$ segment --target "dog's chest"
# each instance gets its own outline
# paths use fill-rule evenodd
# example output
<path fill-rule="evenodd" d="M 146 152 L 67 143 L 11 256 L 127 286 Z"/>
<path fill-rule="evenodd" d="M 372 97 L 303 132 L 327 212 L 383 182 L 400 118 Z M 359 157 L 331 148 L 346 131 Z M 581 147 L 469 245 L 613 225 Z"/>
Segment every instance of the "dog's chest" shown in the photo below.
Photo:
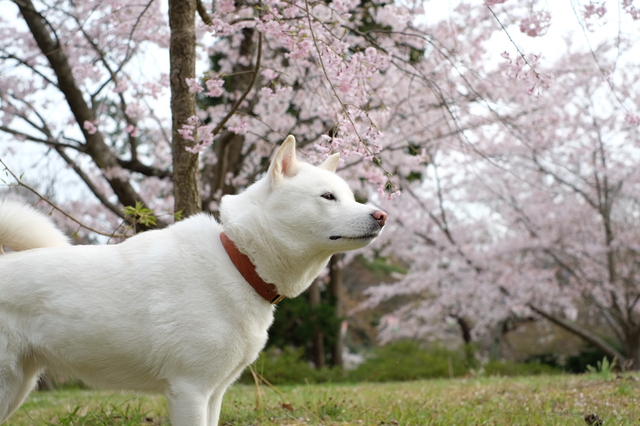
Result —
<path fill-rule="evenodd" d="M 268 330 L 273 321 L 273 313 L 270 306 L 268 310 L 246 311 L 227 317 L 225 333 L 216 336 L 216 341 L 210 348 L 212 353 L 217 353 L 216 360 L 211 366 L 212 369 L 227 371 L 240 371 L 256 360 L 260 352 L 266 345 L 268 338 Z M 215 366 L 218 362 L 227 364 Z"/>

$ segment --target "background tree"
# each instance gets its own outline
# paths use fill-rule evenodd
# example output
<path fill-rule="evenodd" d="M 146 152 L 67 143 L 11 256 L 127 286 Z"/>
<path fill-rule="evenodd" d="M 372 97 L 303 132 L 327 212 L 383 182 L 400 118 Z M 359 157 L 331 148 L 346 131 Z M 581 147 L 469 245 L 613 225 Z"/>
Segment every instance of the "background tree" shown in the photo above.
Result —
<path fill-rule="evenodd" d="M 402 254 L 412 270 L 398 283 L 371 290 L 371 305 L 401 294 L 422 294 L 422 301 L 405 305 L 393 314 L 394 322 L 383 325 L 383 339 L 438 335 L 444 321 L 456 322 L 462 319 L 473 324 L 471 335 L 477 339 L 510 321 L 526 320 L 536 313 L 586 340 L 611 357 L 640 369 L 638 287 L 636 280 L 638 212 L 638 120 L 632 111 L 637 111 L 638 90 L 636 68 L 624 53 L 632 44 L 623 39 L 613 44 L 608 40 L 590 52 L 571 51 L 545 68 L 532 57 L 515 59 L 505 53 L 502 85 L 492 87 L 493 110 L 501 113 L 495 124 L 476 127 L 464 132 L 468 142 L 460 157 L 437 154 L 420 189 L 407 190 L 417 213 L 411 222 L 403 222 L 399 230 L 408 234 L 400 240 L 409 242 L 402 251 L 396 242 L 393 247 L 394 255 Z M 606 320 L 611 333 L 603 338 L 575 321 L 580 306 L 590 306 Z M 554 76 L 548 85 L 539 78 L 541 74 Z M 522 90 L 530 83 L 532 96 Z"/>
<path fill-rule="evenodd" d="M 169 152 L 169 139 L 158 124 L 154 112 L 144 102 L 159 93 L 162 87 L 162 75 L 148 79 L 136 73 L 132 64 L 143 45 L 166 46 L 168 31 L 157 4 L 124 6 L 83 2 L 76 6 L 55 2 L 51 4 L 20 0 L 2 6 L 12 13 L 3 15 L 2 24 L 3 40 L 1 45 L 3 77 L 0 97 L 2 104 L 2 131 L 11 135 L 14 141 L 26 141 L 42 144 L 50 155 L 56 155 L 71 168 L 95 198 L 73 211 L 90 225 L 105 219 L 112 223 L 126 218 L 121 206 L 135 206 L 137 202 L 156 204 L 170 194 L 171 188 L 164 179 L 172 177 L 166 155 L 148 156 L 148 138 L 157 141 L 153 148 L 159 154 Z"/>

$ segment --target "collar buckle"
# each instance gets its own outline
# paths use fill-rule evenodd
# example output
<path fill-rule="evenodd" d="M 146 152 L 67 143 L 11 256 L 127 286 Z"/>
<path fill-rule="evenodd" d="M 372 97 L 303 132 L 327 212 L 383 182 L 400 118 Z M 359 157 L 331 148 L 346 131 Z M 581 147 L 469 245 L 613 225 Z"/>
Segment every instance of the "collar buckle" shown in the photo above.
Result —
<path fill-rule="evenodd" d="M 282 295 L 277 295 L 277 297 L 273 299 L 270 303 L 273 305 L 277 305 L 283 300 L 287 297 Z"/>

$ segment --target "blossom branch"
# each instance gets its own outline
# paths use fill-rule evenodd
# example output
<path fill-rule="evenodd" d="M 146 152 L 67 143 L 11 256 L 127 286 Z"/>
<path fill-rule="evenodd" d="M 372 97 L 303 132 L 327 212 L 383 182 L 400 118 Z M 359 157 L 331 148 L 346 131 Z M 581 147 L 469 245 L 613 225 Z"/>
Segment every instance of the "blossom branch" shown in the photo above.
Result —
<path fill-rule="evenodd" d="M 91 95 L 92 101 L 109 82 L 113 82 L 117 87 L 118 83 L 118 72 L 128 61 L 130 57 L 126 56 L 119 66 L 118 70 L 114 71 L 109 63 L 103 50 L 97 44 L 92 37 L 88 35 L 81 24 L 75 16 L 74 18 L 87 42 L 91 45 L 104 67 L 108 72 L 110 76 L 101 86 L 98 90 Z M 136 166 L 141 166 L 138 160 L 137 151 L 137 147 L 138 141 L 132 130 L 128 135 L 131 159 L 130 163 Z M 123 115 L 128 126 L 135 129 L 138 125 L 127 113 L 127 103 L 122 92 L 118 91 L 118 96 L 120 104 L 120 111 Z M 152 4 L 148 3 L 145 8 L 145 11 Z M 134 30 L 131 31 L 131 38 Z"/>
<path fill-rule="evenodd" d="M 262 53 L 262 46 L 263 38 L 262 33 L 258 32 L 259 36 L 258 41 L 256 64 L 255 68 L 250 81 L 247 87 L 238 100 L 234 104 L 231 109 L 212 131 L 212 135 L 217 135 L 228 121 L 236 112 L 242 103 L 251 91 L 257 79 L 261 65 Z"/>
<path fill-rule="evenodd" d="M 351 124 L 353 130 L 359 141 L 372 158 L 372 162 L 378 166 L 384 173 L 388 180 L 387 183 L 393 189 L 394 193 L 398 193 L 396 188 L 392 181 L 390 180 L 393 174 L 386 170 L 379 158 L 375 157 L 368 145 L 360 135 L 354 122 L 347 108 L 347 106 L 341 99 L 337 92 L 335 87 L 331 81 L 324 63 L 312 22 L 310 9 L 308 0 L 305 0 L 305 8 L 306 16 L 314 45 L 323 73 L 336 99 L 339 103 L 344 114 Z M 371 121 L 369 122 L 375 126 Z"/>
<path fill-rule="evenodd" d="M 31 0 L 13 0 L 18 6 L 25 21 L 35 39 L 40 50 L 47 58 L 52 69 L 58 80 L 58 87 L 65 98 L 86 140 L 86 151 L 101 169 L 109 169 L 118 166 L 117 159 L 105 142 L 101 133 L 96 131 L 91 132 L 82 125 L 87 122 L 91 123 L 95 122 L 95 115 L 84 99 L 83 94 L 77 85 L 68 58 L 62 49 L 58 40 L 54 41 L 47 29 L 46 19 L 35 9 Z M 141 199 L 129 182 L 116 177 L 107 180 L 123 205 L 135 206 Z"/>
<path fill-rule="evenodd" d="M 529 67 L 535 75 L 537 79 L 540 79 L 540 75 L 533 67 L 528 61 L 525 56 L 522 52 L 500 20 L 492 9 L 488 4 L 487 6 L 488 10 L 489 10 L 502 29 L 509 39 L 511 43 L 516 49 L 520 56 Z"/>

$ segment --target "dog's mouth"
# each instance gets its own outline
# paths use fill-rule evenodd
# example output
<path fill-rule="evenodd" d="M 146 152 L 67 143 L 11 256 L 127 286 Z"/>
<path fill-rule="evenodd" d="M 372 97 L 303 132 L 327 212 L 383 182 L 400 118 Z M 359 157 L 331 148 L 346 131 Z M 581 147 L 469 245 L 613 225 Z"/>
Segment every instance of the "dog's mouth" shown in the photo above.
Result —
<path fill-rule="evenodd" d="M 342 239 L 347 240 L 370 240 L 375 238 L 379 235 L 377 233 L 373 234 L 367 234 L 359 236 L 330 236 L 329 239 L 332 240 L 338 240 Z"/>

